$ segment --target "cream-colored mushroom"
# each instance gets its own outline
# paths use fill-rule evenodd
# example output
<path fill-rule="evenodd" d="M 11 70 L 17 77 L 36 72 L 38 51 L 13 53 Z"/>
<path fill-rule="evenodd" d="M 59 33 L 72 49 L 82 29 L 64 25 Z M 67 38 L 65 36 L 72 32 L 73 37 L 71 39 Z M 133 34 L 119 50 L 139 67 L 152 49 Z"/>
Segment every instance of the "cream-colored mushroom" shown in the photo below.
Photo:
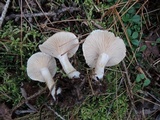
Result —
<path fill-rule="evenodd" d="M 91 68 L 95 68 L 95 74 L 93 75 L 93 79 L 97 80 L 98 79 L 102 79 L 104 75 L 104 72 L 105 66 L 113 66 L 121 62 L 124 58 L 126 54 L 126 48 L 124 42 L 121 38 L 115 36 L 113 33 L 106 30 L 93 30 L 95 31 L 91 32 L 89 36 L 88 35 L 82 47 L 83 50 L 83 54 L 85 58 L 86 62 Z"/>
<path fill-rule="evenodd" d="M 27 64 L 27 73 L 30 78 L 35 81 L 43 82 L 47 82 L 46 83 L 48 87 L 51 92 L 51 94 L 54 100 L 55 100 L 55 97 L 56 89 L 54 80 L 51 78 L 55 75 L 56 71 L 56 62 L 54 58 L 47 54 L 45 53 L 39 52 L 34 54 L 28 59 Z"/>
<path fill-rule="evenodd" d="M 68 76 L 70 78 L 74 78 L 72 77 L 79 78 L 80 73 L 73 67 L 69 61 L 68 57 L 69 58 L 72 57 L 76 52 L 77 51 L 79 46 L 78 44 L 79 42 L 77 38 L 73 33 L 69 32 L 60 32 L 56 33 L 50 37 L 41 45 L 39 45 L 39 49 L 43 52 L 48 54 L 58 59 L 59 59 L 60 62 L 65 72 Z"/>

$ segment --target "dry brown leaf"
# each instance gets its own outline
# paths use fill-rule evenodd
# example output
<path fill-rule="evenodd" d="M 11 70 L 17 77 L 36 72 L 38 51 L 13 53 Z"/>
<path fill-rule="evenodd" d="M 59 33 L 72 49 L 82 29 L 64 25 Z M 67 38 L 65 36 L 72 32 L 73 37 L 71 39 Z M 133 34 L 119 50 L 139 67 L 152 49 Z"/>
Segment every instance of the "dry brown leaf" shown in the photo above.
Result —
<path fill-rule="evenodd" d="M 3 102 L 0 106 L 0 119 L 7 120 L 12 120 L 10 112 L 10 110 Z"/>
<path fill-rule="evenodd" d="M 156 30 L 151 31 L 149 35 L 145 39 L 144 46 L 145 44 L 147 48 L 146 49 L 143 53 L 143 55 L 145 58 L 146 59 L 150 61 L 151 62 L 153 62 L 155 57 L 156 59 L 159 55 L 160 57 L 160 50 L 157 45 L 158 44 L 155 44 L 157 39 L 159 38 L 160 34 L 160 29 L 158 28 L 154 29 Z"/>

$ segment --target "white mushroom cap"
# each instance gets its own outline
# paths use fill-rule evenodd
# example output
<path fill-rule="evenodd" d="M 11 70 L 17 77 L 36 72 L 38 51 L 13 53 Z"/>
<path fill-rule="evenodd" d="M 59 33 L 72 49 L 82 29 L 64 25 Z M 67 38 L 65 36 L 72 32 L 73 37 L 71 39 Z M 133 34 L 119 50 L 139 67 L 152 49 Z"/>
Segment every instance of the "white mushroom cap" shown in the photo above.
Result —
<path fill-rule="evenodd" d="M 74 78 L 72 77 L 79 78 L 80 73 L 77 71 L 75 69 L 71 64 L 68 59 L 69 58 L 73 56 L 76 52 L 78 50 L 79 44 L 78 44 L 79 42 L 77 38 L 73 33 L 69 32 L 59 32 L 55 34 L 50 37 L 41 45 L 39 45 L 39 49 L 43 52 L 48 54 L 59 59 L 60 62 L 64 70 L 67 74 L 69 78 Z"/>
<path fill-rule="evenodd" d="M 29 77 L 33 80 L 43 82 L 45 82 L 44 77 L 42 75 L 40 70 L 44 68 L 48 68 L 49 71 L 52 77 L 55 75 L 56 71 L 56 62 L 54 58 L 47 54 L 40 52 L 34 54 L 28 59 L 27 66 L 27 73 Z"/>
<path fill-rule="evenodd" d="M 77 51 L 79 46 L 78 44 L 79 42 L 77 38 L 73 33 L 69 32 L 58 32 L 56 33 L 50 37 L 41 45 L 39 45 L 39 47 L 41 51 L 50 55 L 57 58 L 61 55 L 64 55 L 62 54 L 67 53 L 67 55 L 69 58 L 73 56 L 76 52 Z"/>
<path fill-rule="evenodd" d="M 27 73 L 29 77 L 33 80 L 42 82 L 46 82 L 46 83 L 48 87 L 51 92 L 51 94 L 54 100 L 55 100 L 55 95 L 56 89 L 54 80 L 51 78 L 55 75 L 56 71 L 56 62 L 54 58 L 47 54 L 40 52 L 34 54 L 28 59 L 27 66 Z"/>
<path fill-rule="evenodd" d="M 91 68 L 95 68 L 95 75 L 100 74 L 100 73 L 96 73 L 99 68 L 99 67 L 112 66 L 113 66 L 121 62 L 124 58 L 126 54 L 126 48 L 124 43 L 122 39 L 118 37 L 115 37 L 115 35 L 113 33 L 106 30 L 93 30 L 95 31 L 91 32 L 89 36 L 88 35 L 83 45 L 83 54 L 85 58 L 86 62 Z M 99 79 L 102 79 L 104 72 L 105 71 L 101 69 L 100 72 L 101 70 L 101 75 L 98 75 Z"/>

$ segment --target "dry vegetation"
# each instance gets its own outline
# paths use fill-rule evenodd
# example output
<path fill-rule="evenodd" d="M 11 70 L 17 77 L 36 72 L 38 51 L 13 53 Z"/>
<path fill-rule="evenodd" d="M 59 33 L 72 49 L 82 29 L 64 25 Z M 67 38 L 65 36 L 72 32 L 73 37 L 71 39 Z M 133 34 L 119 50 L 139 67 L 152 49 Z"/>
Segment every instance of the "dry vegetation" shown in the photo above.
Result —
<path fill-rule="evenodd" d="M 93 1 L 89 0 L 66 0 L 46 0 L 14 0 L 10 2 L 0 32 L 0 119 L 9 120 L 13 119 L 16 120 L 54 120 L 66 119 L 73 120 L 135 120 L 160 120 L 160 114 L 160 45 L 160 5 L 158 0 L 97 0 Z M 53 79 L 57 81 L 57 86 L 62 87 L 62 94 L 58 95 L 56 102 L 53 100 L 45 84 L 31 81 L 26 72 L 26 64 L 29 57 L 34 53 L 39 51 L 38 45 L 42 43 L 50 36 L 59 31 L 69 31 L 74 33 L 80 39 L 80 48 L 74 57 L 70 59 L 74 67 L 81 72 L 81 79 L 68 79 L 57 60 L 58 67 L 56 75 Z M 91 79 L 92 70 L 86 65 L 83 55 L 81 46 L 89 33 L 96 29 L 106 29 L 115 33 L 116 36 L 120 36 L 125 42 L 127 49 L 127 55 L 121 63 L 113 67 L 109 67 L 105 69 L 105 75 L 103 80 L 99 82 L 96 82 Z M 7 0 L 2 0 L 0 3 L 0 12 L 2 13 Z"/>

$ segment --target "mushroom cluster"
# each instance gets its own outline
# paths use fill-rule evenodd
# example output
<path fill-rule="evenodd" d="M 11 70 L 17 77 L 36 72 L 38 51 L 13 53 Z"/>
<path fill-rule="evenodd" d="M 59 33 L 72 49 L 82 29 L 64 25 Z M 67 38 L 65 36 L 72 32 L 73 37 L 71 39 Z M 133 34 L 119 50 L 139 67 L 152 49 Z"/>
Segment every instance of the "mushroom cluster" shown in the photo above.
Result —
<path fill-rule="evenodd" d="M 42 45 L 39 45 L 39 49 L 43 52 L 48 54 L 58 59 L 60 62 L 65 72 L 68 76 L 70 78 L 74 78 L 72 77 L 79 78 L 80 73 L 77 71 L 75 69 L 71 64 L 68 59 L 69 58 L 70 58 L 75 54 L 78 49 L 79 45 L 78 43 L 79 43 L 78 39 L 73 33 L 69 32 L 59 32 L 55 34 L 46 40 Z"/>
<path fill-rule="evenodd" d="M 43 44 L 39 45 L 40 52 L 34 54 L 28 59 L 27 66 L 27 73 L 29 77 L 33 80 L 42 82 L 46 82 L 46 83 L 48 87 L 51 92 L 53 99 L 55 99 L 56 89 L 55 80 L 54 82 L 53 78 L 56 72 L 56 62 L 55 58 L 59 60 L 61 64 L 64 71 L 70 79 L 75 78 L 79 78 L 80 76 L 80 72 L 75 69 L 70 62 L 69 59 L 70 58 L 75 54 L 79 47 L 79 43 L 78 39 L 73 33 L 69 32 L 58 32 L 53 35 L 46 40 Z M 124 43 L 122 39 L 118 37 L 116 37 L 113 33 L 106 30 L 95 30 L 89 34 L 86 38 L 85 41 L 82 46 L 83 54 L 85 59 L 88 66 L 95 69 L 94 74 L 92 78 L 95 80 L 99 80 L 103 78 L 105 66 L 112 66 L 117 64 L 123 60 L 126 54 L 126 48 Z M 61 89 L 59 87 L 57 95 L 59 92 L 60 94 Z"/>
<path fill-rule="evenodd" d="M 57 58 L 60 62 L 62 66 L 62 67 L 69 78 L 79 78 L 80 72 L 79 72 L 73 67 L 68 58 L 72 57 L 76 52 L 77 51 L 79 46 L 79 42 L 77 38 L 73 33 L 69 32 L 59 32 L 50 37 L 41 45 L 39 45 L 39 50 L 40 48 L 41 52 L 36 53 L 31 56 L 28 60 L 27 65 L 27 73 L 29 77 L 33 80 L 41 82 L 46 82 L 47 85 L 49 89 L 54 100 L 56 100 L 55 95 L 61 92 L 61 91 L 60 87 L 56 92 L 56 87 L 55 82 L 53 79 L 54 76 L 56 72 L 56 62 L 55 58 Z"/>

